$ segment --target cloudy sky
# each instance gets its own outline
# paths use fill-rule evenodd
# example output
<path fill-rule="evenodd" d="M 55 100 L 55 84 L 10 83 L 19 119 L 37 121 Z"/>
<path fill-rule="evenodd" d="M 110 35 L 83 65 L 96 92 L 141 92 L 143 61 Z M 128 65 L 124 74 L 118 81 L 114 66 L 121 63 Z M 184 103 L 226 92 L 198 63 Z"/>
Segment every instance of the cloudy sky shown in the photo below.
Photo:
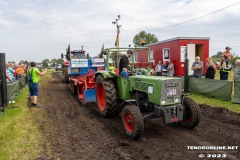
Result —
<path fill-rule="evenodd" d="M 116 31 L 116 27 L 111 23 L 116 19 L 118 14 L 122 15 L 119 22 L 122 26 L 120 36 L 120 47 L 125 47 L 132 42 L 133 36 L 143 30 L 153 33 L 157 36 L 159 40 L 164 40 L 180 36 L 205 37 L 210 37 L 210 55 L 223 50 L 227 46 L 232 47 L 234 52 L 240 55 L 240 3 L 226 9 L 197 20 L 172 27 L 164 28 L 196 18 L 239 2 L 236 0 L 220 0 L 216 1 L 204 0 L 121 0 L 117 1 L 113 0 L 0 0 L 0 53 L 6 53 L 7 60 L 13 60 L 17 62 L 21 60 L 37 61 L 40 62 L 45 59 L 59 58 L 61 53 L 65 53 L 65 49 L 70 42 L 72 49 L 81 49 L 82 44 L 86 52 L 93 56 L 99 53 L 104 42 L 105 48 L 114 46 Z"/>

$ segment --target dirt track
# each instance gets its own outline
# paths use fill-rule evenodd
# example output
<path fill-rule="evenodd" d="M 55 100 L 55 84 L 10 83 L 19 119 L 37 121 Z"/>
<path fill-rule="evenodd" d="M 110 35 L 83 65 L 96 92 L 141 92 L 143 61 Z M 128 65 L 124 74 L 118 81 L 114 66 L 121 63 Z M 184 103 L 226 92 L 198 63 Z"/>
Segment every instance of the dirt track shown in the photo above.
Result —
<path fill-rule="evenodd" d="M 62 83 L 59 78 L 60 74 L 54 73 L 51 79 L 44 78 L 43 81 L 47 81 L 47 85 L 41 85 L 41 90 L 40 103 L 47 114 L 53 129 L 52 133 L 46 133 L 44 126 L 43 131 L 46 135 L 47 141 L 51 144 L 52 150 L 52 154 L 46 159 L 102 159 L 106 160 L 111 159 L 153 159 L 170 160 L 172 159 L 181 160 L 208 159 L 197 157 L 201 153 L 223 153 L 227 154 L 228 159 L 240 159 L 239 147 L 237 151 L 189 151 L 186 146 L 199 146 L 203 145 L 226 146 L 236 146 L 240 144 L 240 118 L 239 114 L 235 114 L 220 108 L 218 109 L 205 106 L 201 106 L 202 114 L 201 121 L 198 127 L 194 130 L 188 130 L 176 125 L 165 125 L 158 119 L 153 119 L 145 123 L 145 130 L 142 138 L 138 141 L 129 140 L 124 133 L 120 117 L 110 118 L 105 118 L 99 115 L 94 105 L 83 106 L 69 91 L 66 84 Z"/>

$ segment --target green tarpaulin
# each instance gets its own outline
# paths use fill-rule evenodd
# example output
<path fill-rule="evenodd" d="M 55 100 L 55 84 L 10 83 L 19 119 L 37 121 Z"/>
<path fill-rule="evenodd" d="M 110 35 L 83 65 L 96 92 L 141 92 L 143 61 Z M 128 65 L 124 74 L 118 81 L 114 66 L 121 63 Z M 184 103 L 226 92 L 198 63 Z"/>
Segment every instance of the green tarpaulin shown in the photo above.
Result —
<path fill-rule="evenodd" d="M 234 82 L 234 97 L 232 101 L 234 103 L 239 103 L 240 105 L 240 82 Z"/>
<path fill-rule="evenodd" d="M 16 93 L 19 93 L 22 88 L 26 86 L 26 77 L 24 76 L 22 77 L 20 77 L 22 78 L 12 83 L 7 84 L 7 100 L 11 100 L 11 98 L 15 96 Z M 0 104 L 2 103 L 1 96 L 1 91 L 0 94 Z M 1 89 L 1 84 L 0 87 Z"/>
<path fill-rule="evenodd" d="M 231 101 L 232 87 L 232 81 L 228 81 L 218 80 L 213 79 L 199 78 L 189 77 L 189 92 L 195 93 L 202 94 L 212 97 L 215 97 Z"/>

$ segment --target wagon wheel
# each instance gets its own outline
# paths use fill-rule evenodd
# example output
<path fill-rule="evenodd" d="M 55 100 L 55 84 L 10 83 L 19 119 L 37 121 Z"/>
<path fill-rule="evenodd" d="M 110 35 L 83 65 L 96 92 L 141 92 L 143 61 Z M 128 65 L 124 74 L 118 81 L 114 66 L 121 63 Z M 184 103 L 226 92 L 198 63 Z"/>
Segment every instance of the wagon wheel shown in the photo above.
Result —
<path fill-rule="evenodd" d="M 78 86 L 77 89 L 77 95 L 80 101 L 84 104 L 84 88 L 85 88 L 83 84 L 82 86 Z"/>
<path fill-rule="evenodd" d="M 77 85 L 76 87 L 73 81 L 70 81 L 70 85 L 69 83 L 70 89 L 73 95 L 77 95 Z"/>
<path fill-rule="evenodd" d="M 184 118 L 183 116 L 183 121 L 180 122 L 181 125 L 186 128 L 191 129 L 195 128 L 199 123 L 200 121 L 200 115 L 201 117 L 200 109 L 197 103 L 193 100 L 187 97 L 184 97 L 183 101 L 183 105 L 184 104 L 186 108 L 185 109 Z"/>
<path fill-rule="evenodd" d="M 103 79 L 103 77 L 102 76 L 98 76 L 96 82 L 95 89 L 96 87 L 96 100 L 98 108 L 99 113 L 104 116 L 108 117 L 109 116 L 113 116 L 114 114 L 117 110 L 117 101 L 116 90 L 115 85 L 113 79 Z"/>
<path fill-rule="evenodd" d="M 133 104 L 129 105 L 127 105 L 123 108 L 122 115 L 122 121 L 124 128 L 125 132 L 128 136 L 131 140 L 132 139 L 136 140 L 140 138 L 143 133 L 144 129 L 144 123 L 143 119 L 142 114 L 137 106 Z"/>

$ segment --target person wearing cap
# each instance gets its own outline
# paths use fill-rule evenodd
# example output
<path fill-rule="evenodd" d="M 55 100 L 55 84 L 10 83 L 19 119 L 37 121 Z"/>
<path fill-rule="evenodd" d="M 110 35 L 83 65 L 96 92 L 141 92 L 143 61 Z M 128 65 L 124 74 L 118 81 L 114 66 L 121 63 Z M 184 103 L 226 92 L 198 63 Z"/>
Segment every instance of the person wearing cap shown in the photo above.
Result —
<path fill-rule="evenodd" d="M 225 59 L 230 61 L 231 59 L 231 53 L 230 52 L 231 48 L 227 46 L 225 49 L 225 52 L 223 52 L 223 56 L 227 56 L 227 59 Z"/>
<path fill-rule="evenodd" d="M 121 56 L 119 64 L 119 70 L 120 76 L 122 76 L 124 78 L 128 78 L 129 74 L 128 69 L 129 65 L 129 61 L 128 59 L 132 56 L 133 52 L 131 50 L 127 50 L 126 54 L 122 56 Z"/>

